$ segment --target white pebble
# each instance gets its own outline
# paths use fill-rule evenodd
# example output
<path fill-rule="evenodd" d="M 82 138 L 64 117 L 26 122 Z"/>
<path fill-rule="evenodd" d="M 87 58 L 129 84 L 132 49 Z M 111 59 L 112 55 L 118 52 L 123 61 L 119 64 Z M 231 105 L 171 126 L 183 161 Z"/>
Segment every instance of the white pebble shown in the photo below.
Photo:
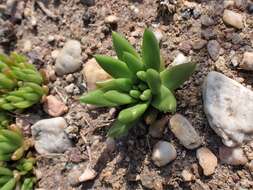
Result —
<path fill-rule="evenodd" d="M 97 174 L 95 170 L 94 170 L 89 167 L 87 167 L 84 172 L 79 178 L 79 182 L 83 182 L 91 180 L 95 178 Z"/>
<path fill-rule="evenodd" d="M 177 155 L 176 150 L 172 144 L 168 142 L 164 141 L 159 141 L 159 142 L 155 144 L 154 149 L 153 147 L 152 159 L 154 162 L 154 164 L 160 167 L 165 165 L 174 160 L 175 160 Z"/>

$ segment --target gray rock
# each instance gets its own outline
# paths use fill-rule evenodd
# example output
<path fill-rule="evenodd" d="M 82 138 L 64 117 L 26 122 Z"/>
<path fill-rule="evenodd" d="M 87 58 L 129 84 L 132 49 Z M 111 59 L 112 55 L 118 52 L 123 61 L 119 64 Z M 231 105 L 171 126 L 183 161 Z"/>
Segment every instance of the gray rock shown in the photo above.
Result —
<path fill-rule="evenodd" d="M 201 36 L 205 39 L 207 40 L 214 39 L 215 39 L 217 35 L 217 32 L 212 28 L 205 28 L 207 29 L 203 29 L 201 32 Z"/>
<path fill-rule="evenodd" d="M 224 10 L 223 17 L 223 21 L 227 24 L 232 26 L 238 29 L 242 29 L 244 25 L 243 24 L 243 19 L 242 15 L 233 11 L 229 10 L 225 9 L 227 10 Z"/>
<path fill-rule="evenodd" d="M 218 42 L 215 40 L 210 40 L 207 45 L 207 49 L 209 54 L 213 61 L 219 60 L 218 59 L 220 50 L 220 46 Z"/>
<path fill-rule="evenodd" d="M 204 175 L 207 176 L 212 175 L 215 171 L 216 166 L 217 168 L 218 161 L 216 156 L 207 148 L 206 148 L 203 147 L 198 149 L 196 155 L 200 165 L 202 167 Z"/>
<path fill-rule="evenodd" d="M 221 146 L 223 147 L 219 147 L 219 157 L 222 162 L 231 165 L 245 165 L 248 161 L 248 160 L 243 151 L 244 150 L 239 147 L 235 147 L 229 148 L 231 147 Z"/>
<path fill-rule="evenodd" d="M 200 146 L 201 144 L 201 139 L 199 135 L 198 135 L 196 131 L 188 120 L 183 116 L 179 114 L 175 114 L 170 120 L 170 129 L 179 140 L 182 145 L 188 149 L 194 149 Z"/>
<path fill-rule="evenodd" d="M 207 77 L 203 86 L 203 96 L 204 110 L 210 125 L 215 132 L 221 137 L 224 144 L 229 147 L 238 145 L 248 141 L 253 140 L 253 135 L 252 137 L 253 129 L 253 92 L 243 86 L 237 82 L 231 79 L 220 73 L 214 71 L 209 73 Z"/>
<path fill-rule="evenodd" d="M 203 48 L 207 43 L 207 41 L 202 39 L 198 39 L 198 40 L 193 41 L 192 46 L 194 50 L 199 50 Z"/>
<path fill-rule="evenodd" d="M 242 68 L 243 69 L 252 71 L 253 69 L 253 52 L 245 52 L 243 56 L 243 59 L 241 64 L 239 65 L 241 69 Z"/>
<path fill-rule="evenodd" d="M 175 160 L 177 155 L 176 150 L 172 144 L 168 142 L 164 141 L 159 141 L 159 142 L 155 144 L 152 155 L 152 159 L 154 162 L 154 164 L 160 167 L 165 165 L 172 161 L 173 160 Z"/>
<path fill-rule="evenodd" d="M 67 74 L 72 73 L 78 70 L 81 66 L 81 43 L 75 40 L 70 40 L 66 42 L 62 50 L 58 54 L 56 59 L 55 70 L 57 74 L 57 75 L 61 76 Z"/>
<path fill-rule="evenodd" d="M 204 26 L 210 26 L 214 24 L 214 20 L 207 15 L 202 15 L 200 19 L 201 20 L 201 24 Z"/>
<path fill-rule="evenodd" d="M 35 141 L 35 149 L 36 149 L 38 153 L 42 154 L 55 153 L 62 153 L 66 151 L 67 149 L 71 147 L 71 143 L 63 129 L 67 127 L 67 124 L 64 118 L 60 117 L 55 117 L 57 118 L 48 119 L 44 119 L 37 122 L 31 127 L 32 131 L 32 135 Z"/>

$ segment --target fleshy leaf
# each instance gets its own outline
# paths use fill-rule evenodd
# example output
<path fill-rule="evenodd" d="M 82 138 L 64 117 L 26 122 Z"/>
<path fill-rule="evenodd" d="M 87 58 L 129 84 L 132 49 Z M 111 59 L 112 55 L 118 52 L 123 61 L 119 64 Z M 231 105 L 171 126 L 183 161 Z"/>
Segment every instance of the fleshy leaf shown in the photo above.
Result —
<path fill-rule="evenodd" d="M 131 44 L 123 37 L 119 34 L 115 32 L 112 32 L 112 35 L 113 45 L 116 52 L 117 56 L 120 60 L 124 60 L 123 56 L 124 52 L 127 52 L 131 54 L 137 58 L 138 59 L 140 59 L 140 56 L 139 55 Z"/>
<path fill-rule="evenodd" d="M 127 52 L 124 52 L 123 57 L 124 62 L 126 63 L 128 67 L 132 72 L 134 74 L 135 74 L 139 71 L 143 70 L 143 65 L 141 61 L 139 61 L 141 60 L 135 57 L 137 56 L 134 56 L 134 55 Z"/>
<path fill-rule="evenodd" d="M 149 103 L 150 102 L 143 102 L 145 103 L 141 103 L 131 107 L 127 108 L 123 110 L 119 113 L 118 120 L 123 123 L 129 123 L 133 122 L 141 117 L 144 113 L 148 107 Z"/>
<path fill-rule="evenodd" d="M 141 95 L 140 94 L 140 98 L 142 101 L 146 101 L 151 100 L 152 96 L 152 93 L 150 89 L 146 89 L 146 91 L 145 89 Z"/>
<path fill-rule="evenodd" d="M 96 82 L 96 86 L 99 88 L 102 88 L 106 90 L 116 90 L 124 92 L 129 92 L 131 89 L 133 84 L 131 80 L 126 78 L 119 78 L 117 79 L 110 79 L 103 81 Z"/>
<path fill-rule="evenodd" d="M 194 71 L 196 67 L 196 64 L 192 63 L 183 63 L 185 64 L 180 64 L 172 67 L 161 72 L 160 74 L 163 85 L 173 91 L 179 87 L 191 76 Z"/>
<path fill-rule="evenodd" d="M 126 124 L 123 123 L 118 120 L 116 120 L 113 125 L 109 130 L 107 134 L 109 137 L 114 138 L 118 138 L 127 134 L 129 129 L 132 127 L 133 127 L 134 123 L 130 123 Z"/>
<path fill-rule="evenodd" d="M 126 78 L 133 79 L 134 77 L 133 75 L 125 63 L 117 59 L 115 59 L 109 56 L 96 55 L 95 58 L 99 65 L 109 74 L 114 78 Z"/>
<path fill-rule="evenodd" d="M 156 70 L 152 69 L 148 69 L 146 73 L 147 81 L 148 85 L 152 92 L 152 94 L 158 94 L 160 90 L 161 85 L 161 81 L 159 73 Z"/>
<path fill-rule="evenodd" d="M 162 85 L 161 85 L 160 89 L 160 93 L 155 96 L 154 97 L 152 103 L 151 101 L 151 105 L 160 111 L 165 112 L 175 112 L 176 108 L 176 100 L 173 94 L 169 89 Z"/>
<path fill-rule="evenodd" d="M 146 29 L 144 33 L 142 47 L 142 52 L 143 60 L 144 64 L 147 69 L 151 68 L 156 70 L 159 71 L 160 69 L 160 65 L 161 61 L 160 56 L 160 51 L 158 42 L 155 36 L 151 30 L 147 29 Z"/>
<path fill-rule="evenodd" d="M 111 90 L 107 92 L 104 95 L 104 96 L 107 100 L 116 104 L 119 105 L 131 104 L 136 102 L 136 99 L 132 98 L 130 95 L 116 91 L 117 90 Z"/>
<path fill-rule="evenodd" d="M 104 96 L 104 91 L 102 89 L 98 89 L 93 91 L 92 91 L 80 97 L 80 102 L 83 103 L 90 104 L 103 107 L 105 106 L 110 107 L 116 106 L 118 105 L 107 100 Z"/>

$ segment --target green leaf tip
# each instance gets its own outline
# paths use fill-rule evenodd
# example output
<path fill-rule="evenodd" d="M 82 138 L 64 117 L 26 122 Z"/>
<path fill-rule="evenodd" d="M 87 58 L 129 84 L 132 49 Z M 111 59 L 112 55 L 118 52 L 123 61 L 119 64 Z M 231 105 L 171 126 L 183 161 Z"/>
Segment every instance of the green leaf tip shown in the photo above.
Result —
<path fill-rule="evenodd" d="M 113 31 L 112 34 L 112 36 L 113 46 L 116 52 L 117 56 L 120 60 L 124 60 L 124 52 L 127 52 L 134 56 L 138 59 L 139 59 L 139 55 L 131 44 L 122 36 L 118 33 Z"/>
<path fill-rule="evenodd" d="M 189 78 L 193 73 L 196 67 L 196 64 L 194 63 L 183 63 L 185 64 L 180 64 L 164 70 L 160 74 L 163 85 L 170 89 L 170 90 L 174 90 L 180 87 L 185 81 L 189 79 Z"/>
<path fill-rule="evenodd" d="M 161 66 L 160 67 L 161 62 L 160 55 L 160 50 L 158 42 L 153 32 L 149 29 L 145 29 L 143 37 L 142 48 L 142 53 L 144 65 L 147 67 L 145 68 L 151 68 L 156 70 L 159 71 Z"/>

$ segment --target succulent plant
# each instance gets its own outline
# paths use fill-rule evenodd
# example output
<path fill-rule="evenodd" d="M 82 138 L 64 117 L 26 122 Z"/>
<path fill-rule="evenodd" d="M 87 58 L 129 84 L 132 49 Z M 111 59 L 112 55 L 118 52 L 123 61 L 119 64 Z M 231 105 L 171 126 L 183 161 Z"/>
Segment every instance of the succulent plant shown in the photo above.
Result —
<path fill-rule="evenodd" d="M 8 92 L 0 97 L 0 109 L 6 110 L 9 111 L 22 110 L 31 106 L 34 104 L 35 104 L 40 101 L 43 95 L 47 93 L 47 89 L 42 87 L 39 85 L 35 83 L 29 82 L 25 82 L 24 84 L 22 83 L 20 88 L 19 88 L 16 90 L 15 90 Z"/>
<path fill-rule="evenodd" d="M 2 166 L 0 166 L 0 186 L 1 186 L 0 190 L 14 190 L 17 185 L 18 187 L 21 182 L 22 186 L 21 184 L 21 190 L 32 190 L 33 188 L 33 186 L 36 181 L 36 179 L 31 172 L 33 168 L 35 161 L 35 159 L 31 157 L 32 158 L 23 159 L 19 161 L 17 165 L 14 164 L 14 166 L 12 165 L 8 167 L 8 165 L 7 164 Z"/>
<path fill-rule="evenodd" d="M 15 188 L 16 184 L 19 179 L 19 175 L 17 175 L 16 171 L 13 171 L 6 167 L 1 166 L 0 169 L 0 188 L 1 186 L 0 190 L 13 190 Z"/>
<path fill-rule="evenodd" d="M 23 56 L 14 52 L 12 52 L 9 57 L 7 55 L 1 54 L 0 55 L 0 72 L 1 70 L 0 77 L 0 92 L 4 92 L 13 90 L 14 89 L 18 86 L 18 82 L 21 81 L 28 82 L 32 82 L 40 85 L 43 81 L 43 79 L 41 75 L 33 65 L 28 63 L 27 59 Z"/>
<path fill-rule="evenodd" d="M 10 111 L 21 110 L 27 108 L 40 101 L 43 95 L 47 93 L 47 88 L 41 86 L 43 82 L 43 78 L 42 76 L 33 65 L 28 63 L 27 59 L 23 56 L 13 52 L 9 57 L 0 53 L 0 72 L 1 70 L 0 77 L 0 109 Z"/>
<path fill-rule="evenodd" d="M 15 160 L 19 160 L 23 155 L 26 150 L 30 147 L 31 143 L 29 139 L 25 140 L 19 128 L 13 125 L 11 125 L 9 129 L 0 129 L 0 161 L 6 161 Z"/>
<path fill-rule="evenodd" d="M 23 183 L 21 187 L 21 190 L 33 190 L 33 187 L 36 181 L 36 178 L 34 177 L 29 177 L 31 178 L 26 178 Z"/>
<path fill-rule="evenodd" d="M 80 98 L 81 103 L 92 104 L 101 107 L 107 107 L 122 106 L 124 109 L 120 111 L 118 117 L 108 132 L 108 136 L 116 138 L 126 134 L 130 128 L 136 124 L 148 109 L 150 107 L 164 113 L 169 112 L 175 112 L 177 103 L 173 92 L 191 76 L 196 66 L 194 63 L 186 63 L 170 67 L 166 69 L 161 59 L 159 45 L 153 32 L 146 28 L 143 38 L 141 55 L 139 55 L 131 44 L 119 34 L 115 32 L 112 33 L 113 45 L 117 55 L 118 59 L 107 56 L 100 55 L 96 55 L 95 58 L 99 65 L 114 78 L 105 81 L 97 82 L 97 89 L 86 94 Z"/>
<path fill-rule="evenodd" d="M 1 111 L 0 112 L 0 130 L 2 128 L 6 128 L 9 124 L 9 118 L 7 114 L 5 112 Z"/>
<path fill-rule="evenodd" d="M 31 171 L 33 168 L 36 161 L 34 157 L 29 157 L 31 158 L 25 158 L 20 160 L 17 165 L 16 167 L 21 173 L 22 171 L 22 175 L 24 175 Z"/>

